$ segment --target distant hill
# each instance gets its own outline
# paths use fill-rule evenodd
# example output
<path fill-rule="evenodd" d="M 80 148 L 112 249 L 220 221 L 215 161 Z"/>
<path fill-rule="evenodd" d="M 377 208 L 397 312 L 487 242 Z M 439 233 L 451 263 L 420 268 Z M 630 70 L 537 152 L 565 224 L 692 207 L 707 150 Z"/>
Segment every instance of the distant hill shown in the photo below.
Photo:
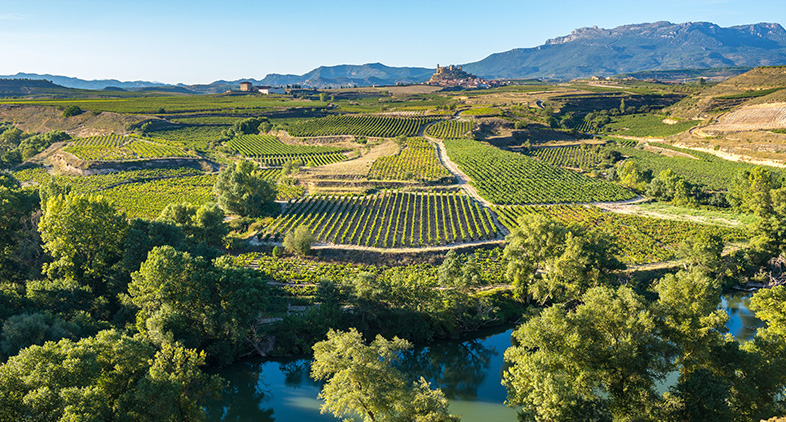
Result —
<path fill-rule="evenodd" d="M 521 48 L 493 54 L 480 61 L 463 65 L 466 71 L 488 78 L 526 78 L 541 77 L 562 79 L 595 76 L 608 76 L 646 70 L 659 70 L 745 66 L 750 67 L 786 64 L 786 30 L 778 23 L 763 23 L 725 28 L 705 22 L 674 24 L 666 21 L 622 26 L 611 29 L 593 27 L 574 30 L 570 35 L 549 40 L 543 45 L 532 48 Z"/>
<path fill-rule="evenodd" d="M 337 86 L 356 85 L 360 86 L 381 85 L 393 85 L 399 83 L 420 83 L 426 81 L 435 72 L 433 68 L 410 67 L 392 67 L 377 63 L 353 65 L 321 66 L 303 75 L 279 74 L 270 74 L 258 82 L 261 85 L 281 86 L 292 85 L 321 88 L 331 86 Z"/>
<path fill-rule="evenodd" d="M 41 79 L 48 80 L 56 84 L 64 87 L 80 89 L 100 90 L 109 87 L 113 87 L 125 89 L 144 88 L 162 86 L 167 85 L 159 82 L 139 81 L 128 81 L 122 82 L 114 79 L 96 80 L 85 80 L 73 77 L 62 76 L 46 74 L 24 73 L 16 73 L 18 74 L 0 76 L 0 79 Z"/>
<path fill-rule="evenodd" d="M 776 101 L 781 102 L 785 101 L 784 94 L 786 90 L 786 66 L 759 67 L 745 73 L 727 80 L 688 97 L 670 107 L 669 111 L 675 116 L 687 118 L 703 118 L 714 112 L 727 111 L 744 104 L 750 105 Z"/>
<path fill-rule="evenodd" d="M 51 81 L 39 79 L 0 79 L 0 96 L 23 96 L 49 94 L 60 94 L 69 91 L 65 87 L 52 83 Z"/>
<path fill-rule="evenodd" d="M 743 66 L 734 66 L 730 67 L 707 68 L 687 69 L 663 70 L 649 70 L 620 74 L 613 77 L 620 78 L 632 77 L 640 80 L 653 79 L 661 81 L 679 82 L 686 83 L 684 82 L 698 81 L 701 77 L 707 81 L 721 81 L 742 74 L 751 70 L 751 67 Z"/>

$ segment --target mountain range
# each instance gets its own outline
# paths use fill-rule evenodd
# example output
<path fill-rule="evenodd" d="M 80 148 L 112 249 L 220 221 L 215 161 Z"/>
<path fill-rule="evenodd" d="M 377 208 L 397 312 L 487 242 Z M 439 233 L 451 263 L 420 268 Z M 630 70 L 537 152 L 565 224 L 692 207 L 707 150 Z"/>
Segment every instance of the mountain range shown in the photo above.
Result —
<path fill-rule="evenodd" d="M 786 31 L 779 23 L 764 23 L 727 27 L 705 22 L 692 22 L 676 24 L 668 22 L 655 22 L 622 26 L 611 29 L 593 27 L 576 29 L 569 35 L 548 40 L 541 46 L 530 48 L 520 48 L 493 54 L 479 61 L 462 65 L 465 71 L 489 79 L 517 79 L 534 78 L 569 79 L 593 76 L 609 76 L 633 72 L 726 67 L 754 67 L 786 64 Z M 419 83 L 427 80 L 435 69 L 416 67 L 392 67 L 377 63 L 358 65 L 321 66 L 303 75 L 281 74 L 269 74 L 262 79 L 222 80 L 204 85 L 168 85 L 156 82 L 141 81 L 123 82 L 115 80 L 99 80 L 89 81 L 70 77 L 24 73 L 0 77 L 0 79 L 45 79 L 69 88 L 98 89 L 107 88 L 133 90 L 163 89 L 180 92 L 213 93 L 237 88 L 242 81 L 271 86 L 300 85 L 306 87 L 392 85 L 398 83 Z"/>

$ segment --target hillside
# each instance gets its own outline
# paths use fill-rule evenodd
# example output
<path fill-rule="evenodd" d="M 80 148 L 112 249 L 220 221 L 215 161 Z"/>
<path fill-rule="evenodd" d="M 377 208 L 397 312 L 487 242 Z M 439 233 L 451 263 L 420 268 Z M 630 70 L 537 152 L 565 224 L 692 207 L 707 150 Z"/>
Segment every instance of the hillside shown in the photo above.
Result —
<path fill-rule="evenodd" d="M 684 99 L 670 108 L 670 112 L 678 117 L 687 118 L 704 118 L 717 111 L 726 111 L 749 101 L 754 101 L 758 104 L 773 101 L 779 98 L 778 90 L 786 87 L 786 66 L 757 68 L 708 88 L 701 92 Z"/>
<path fill-rule="evenodd" d="M 741 66 L 762 66 L 786 64 L 786 30 L 777 23 L 763 23 L 725 28 L 705 22 L 674 24 L 667 21 L 622 26 L 611 29 L 593 27 L 574 30 L 570 35 L 549 40 L 543 45 L 532 48 L 521 48 L 490 55 L 484 59 L 464 66 L 466 71 L 488 78 L 530 78 L 534 77 L 573 78 L 593 76 L 607 76 L 636 71 Z"/>

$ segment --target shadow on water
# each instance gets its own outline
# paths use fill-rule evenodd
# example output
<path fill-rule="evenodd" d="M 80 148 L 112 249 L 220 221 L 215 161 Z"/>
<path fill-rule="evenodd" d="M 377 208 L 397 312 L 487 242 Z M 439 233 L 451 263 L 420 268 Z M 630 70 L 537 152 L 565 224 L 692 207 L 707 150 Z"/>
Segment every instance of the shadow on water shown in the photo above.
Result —
<path fill-rule="evenodd" d="M 508 420 L 516 421 L 516 411 L 505 405 L 506 391 L 501 381 L 504 366 L 503 353 L 511 344 L 512 328 L 503 328 L 475 333 L 472 338 L 455 341 L 439 341 L 424 347 L 418 347 L 402 355 L 400 368 L 415 377 L 423 376 L 432 383 L 432 387 L 440 387 L 450 402 L 451 412 L 461 415 L 463 422 Z M 230 383 L 221 400 L 211 403 L 207 407 L 209 421 L 336 421 L 332 416 L 318 413 L 321 402 L 317 399 L 321 384 L 309 379 L 310 359 L 248 360 L 216 371 Z M 748 341 L 763 324 L 748 308 L 750 294 L 723 295 L 721 306 L 730 316 L 727 328 L 740 341 Z M 677 380 L 676 374 L 660 386 L 664 391 Z"/>

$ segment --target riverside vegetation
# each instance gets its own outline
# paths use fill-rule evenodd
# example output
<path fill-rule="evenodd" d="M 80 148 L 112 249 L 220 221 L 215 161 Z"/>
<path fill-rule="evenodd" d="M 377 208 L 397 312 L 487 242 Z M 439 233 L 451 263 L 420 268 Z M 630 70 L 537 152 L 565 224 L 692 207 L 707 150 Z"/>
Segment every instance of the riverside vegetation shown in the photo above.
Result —
<path fill-rule="evenodd" d="M 597 420 L 602 421 L 750 421 L 786 414 L 786 328 L 784 272 L 786 249 L 786 186 L 782 169 L 735 162 L 661 141 L 590 137 L 594 135 L 667 136 L 695 127 L 696 120 L 663 126 L 665 98 L 676 100 L 706 88 L 621 81 L 623 103 L 609 108 L 608 92 L 562 95 L 585 85 L 560 86 L 537 83 L 470 92 L 452 91 L 426 93 L 348 89 L 283 95 L 134 96 L 78 101 L 80 113 L 115 112 L 140 119 L 127 132 L 84 137 L 57 131 L 35 134 L 6 122 L 0 128 L 0 269 L 0 420 L 204 420 L 206 403 L 231 388 L 213 369 L 255 356 L 313 355 L 310 376 L 321 383 L 322 412 L 370 421 L 457 421 L 462 417 L 448 405 L 449 394 L 426 375 L 404 370 L 401 357 L 413 347 L 477 332 L 484 327 L 515 325 L 513 346 L 504 353 L 503 383 L 521 421 Z M 738 342 L 726 335 L 727 315 L 719 309 L 721 293 L 729 289 L 758 287 L 750 306 L 765 324 L 750 341 Z M 17 106 L 70 107 L 70 99 L 2 100 Z M 655 205 L 608 204 L 646 198 Z M 677 379 L 664 389 L 657 388 L 671 375 Z"/>

